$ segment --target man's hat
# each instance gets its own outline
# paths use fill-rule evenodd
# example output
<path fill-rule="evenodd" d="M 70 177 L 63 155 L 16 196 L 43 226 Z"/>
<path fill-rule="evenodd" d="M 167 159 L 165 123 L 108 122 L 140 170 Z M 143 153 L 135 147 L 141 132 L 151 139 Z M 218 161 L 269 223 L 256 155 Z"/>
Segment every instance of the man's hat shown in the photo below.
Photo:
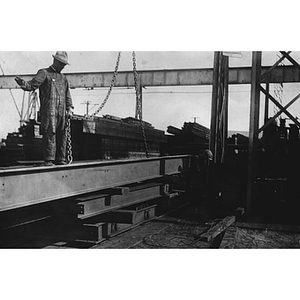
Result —
<path fill-rule="evenodd" d="M 210 150 L 206 149 L 205 152 L 207 155 L 208 160 L 212 161 L 213 159 L 213 154 Z"/>
<path fill-rule="evenodd" d="M 68 56 L 66 51 L 57 51 L 55 55 L 52 55 L 54 59 L 55 59 L 67 65 L 69 65 L 68 60 Z"/>

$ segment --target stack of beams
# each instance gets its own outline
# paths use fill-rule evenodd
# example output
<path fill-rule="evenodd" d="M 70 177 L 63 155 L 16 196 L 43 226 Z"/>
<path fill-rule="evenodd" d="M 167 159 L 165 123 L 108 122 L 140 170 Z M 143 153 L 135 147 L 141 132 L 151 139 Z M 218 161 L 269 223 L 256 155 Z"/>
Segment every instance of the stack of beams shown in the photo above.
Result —
<path fill-rule="evenodd" d="M 146 153 L 144 140 L 139 120 L 132 118 L 128 118 L 122 119 L 114 117 L 97 117 L 92 120 L 79 118 L 71 120 L 72 152 L 74 161 L 85 160 L 110 159 L 119 159 L 141 157 L 146 157 Z M 34 123 L 27 126 L 15 133 L 9 133 L 5 141 L 6 147 L 1 147 L 0 156 L 0 166 L 10 166 L 25 162 L 28 163 L 35 161 L 43 161 L 42 144 L 42 136 L 38 135 L 35 127 L 39 123 Z M 145 133 L 148 149 L 148 153 L 150 157 L 157 157 L 162 155 L 162 147 L 167 141 L 164 131 L 155 129 L 150 123 L 144 122 Z"/>
<path fill-rule="evenodd" d="M 115 159 L 124 158 L 145 157 L 146 154 L 143 135 L 139 121 L 133 118 L 118 119 L 109 117 L 102 118 L 98 117 L 91 120 L 72 120 L 72 127 L 73 154 L 75 160 L 90 159 Z M 163 131 L 155 129 L 151 124 L 145 122 L 145 133 L 149 154 L 152 157 L 160 156 L 162 145 L 166 143 L 167 139 Z"/>
<path fill-rule="evenodd" d="M 42 148 L 42 137 L 39 133 L 40 124 L 34 121 L 35 120 L 31 120 L 27 124 L 20 127 L 18 132 L 9 133 L 5 141 L 5 146 L 3 146 L 1 150 L 0 165 L 3 166 L 8 166 L 18 164 L 18 161 L 37 161 L 43 159 Z"/>
<path fill-rule="evenodd" d="M 168 126 L 167 132 L 172 135 L 168 135 L 168 146 L 166 150 L 169 154 L 194 154 L 204 149 L 208 146 L 210 134 L 210 130 L 204 126 L 198 123 L 185 122 L 182 128 L 177 128 L 173 126 Z"/>

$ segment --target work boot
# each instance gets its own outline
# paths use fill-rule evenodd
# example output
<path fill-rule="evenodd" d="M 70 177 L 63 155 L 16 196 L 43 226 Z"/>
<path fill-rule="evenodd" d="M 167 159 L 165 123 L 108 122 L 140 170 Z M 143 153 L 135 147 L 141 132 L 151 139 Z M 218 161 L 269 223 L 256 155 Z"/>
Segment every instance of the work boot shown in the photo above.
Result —
<path fill-rule="evenodd" d="M 44 164 L 44 166 L 54 166 L 54 163 L 51 161 L 45 161 Z"/>
<path fill-rule="evenodd" d="M 54 163 L 57 165 L 67 165 L 67 162 L 65 161 L 58 161 Z"/>

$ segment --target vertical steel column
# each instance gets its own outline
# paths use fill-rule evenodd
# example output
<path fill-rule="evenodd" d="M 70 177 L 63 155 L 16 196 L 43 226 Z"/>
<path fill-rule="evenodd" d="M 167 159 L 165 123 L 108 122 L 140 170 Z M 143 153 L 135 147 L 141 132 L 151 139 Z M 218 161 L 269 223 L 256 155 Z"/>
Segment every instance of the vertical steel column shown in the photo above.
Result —
<path fill-rule="evenodd" d="M 217 146 L 218 120 L 219 117 L 218 112 L 219 87 L 219 75 L 220 60 L 221 52 L 218 51 L 214 53 L 213 83 L 212 90 L 211 114 L 210 135 L 209 144 L 209 148 L 213 154 L 213 164 L 209 163 L 207 173 L 208 193 L 208 197 L 209 205 L 213 205 L 215 197 L 216 191 L 215 187 L 216 179 L 216 165 L 217 159 L 216 150 L 215 150 Z"/>
<path fill-rule="evenodd" d="M 269 98 L 267 94 L 266 93 L 265 100 L 265 109 L 264 120 L 264 124 L 266 124 L 268 120 L 269 112 Z M 266 90 L 269 94 L 269 77 L 267 74 L 266 79 Z"/>
<path fill-rule="evenodd" d="M 251 214 L 253 193 L 253 187 L 255 176 L 255 160 L 257 152 L 257 134 L 259 127 L 259 117 L 260 95 L 260 89 L 261 67 L 261 58 L 262 56 L 261 51 L 256 51 L 252 53 L 252 69 L 251 88 L 250 111 L 250 119 L 249 138 L 248 161 L 248 166 L 247 189 L 247 197 L 246 214 L 247 218 L 251 218 Z"/>
<path fill-rule="evenodd" d="M 228 94 L 229 58 L 221 53 L 223 52 L 215 52 L 214 61 L 213 85 L 212 96 L 211 115 L 210 138 L 210 142 L 209 147 L 214 155 L 214 163 L 223 163 L 225 158 L 225 154 L 227 146 L 228 126 Z"/>
<path fill-rule="evenodd" d="M 219 73 L 219 65 L 220 53 L 221 52 L 217 51 L 214 54 L 214 59 L 213 80 L 212 94 L 211 113 L 210 134 L 209 147 L 210 151 L 211 150 L 214 155 L 214 162 L 216 162 L 216 158 L 215 151 L 217 136 L 217 122 L 218 116 L 217 112 L 218 102 L 218 93 L 219 87 L 218 83 Z"/>
<path fill-rule="evenodd" d="M 224 177 L 224 163 L 226 158 L 228 127 L 228 88 L 229 60 L 227 56 L 224 56 L 222 52 L 215 52 L 214 57 L 213 87 L 212 93 L 211 116 L 210 139 L 209 148 L 213 154 L 213 164 L 209 164 L 208 176 L 209 188 L 208 195 L 211 205 L 220 191 L 220 184 Z"/>
<path fill-rule="evenodd" d="M 223 136 L 222 143 L 222 152 L 221 163 L 224 163 L 227 151 L 227 147 L 228 129 L 228 90 L 229 70 L 229 59 L 228 55 L 223 57 L 224 69 L 224 88 L 223 107 L 223 114 L 222 118 L 223 122 L 222 135 Z"/>

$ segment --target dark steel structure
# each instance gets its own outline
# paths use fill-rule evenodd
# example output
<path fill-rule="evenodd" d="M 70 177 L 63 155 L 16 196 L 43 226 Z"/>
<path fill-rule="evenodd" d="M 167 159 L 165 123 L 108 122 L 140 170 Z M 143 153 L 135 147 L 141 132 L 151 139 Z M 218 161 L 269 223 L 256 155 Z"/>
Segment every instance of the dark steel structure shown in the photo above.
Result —
<path fill-rule="evenodd" d="M 261 66 L 262 56 L 262 52 L 253 52 L 252 61 L 252 71 L 250 113 L 248 164 L 247 195 L 247 205 L 246 214 L 250 220 L 253 216 L 253 202 L 264 201 L 269 197 L 265 191 L 272 184 L 272 188 L 268 191 L 283 205 L 281 206 L 273 200 L 271 203 L 267 202 L 267 205 L 274 206 L 278 206 L 279 214 L 284 212 L 280 209 L 287 205 L 290 209 L 290 212 L 299 206 L 297 202 L 291 200 L 296 197 L 295 192 L 295 188 L 298 184 L 297 179 L 296 169 L 298 165 L 299 135 L 299 130 L 300 124 L 297 118 L 290 113 L 288 109 L 296 100 L 300 98 L 300 94 L 297 95 L 284 106 L 270 94 L 269 89 L 270 78 L 274 78 L 278 72 L 283 74 L 275 79 L 280 83 L 288 82 L 291 74 L 286 72 L 293 69 L 294 79 L 298 76 L 300 68 L 299 64 L 290 56 L 290 52 L 280 51 L 282 56 L 274 65 L 266 69 Z M 260 98 L 261 94 L 265 95 L 265 121 L 263 126 L 259 128 L 260 106 Z M 288 129 L 285 125 L 285 119 L 280 119 L 280 127 L 274 127 L 275 119 L 279 117 L 283 112 L 294 124 Z M 269 119 L 269 101 L 275 104 L 279 111 Z M 263 168 L 264 162 L 261 158 L 265 156 L 263 152 L 269 154 L 268 158 L 271 162 Z M 290 66 L 279 67 L 279 64 L 286 58 L 292 65 Z M 260 133 L 264 133 L 263 138 L 260 138 Z M 266 82 L 266 87 L 261 86 Z M 299 83 L 299 80 L 294 81 Z"/>

